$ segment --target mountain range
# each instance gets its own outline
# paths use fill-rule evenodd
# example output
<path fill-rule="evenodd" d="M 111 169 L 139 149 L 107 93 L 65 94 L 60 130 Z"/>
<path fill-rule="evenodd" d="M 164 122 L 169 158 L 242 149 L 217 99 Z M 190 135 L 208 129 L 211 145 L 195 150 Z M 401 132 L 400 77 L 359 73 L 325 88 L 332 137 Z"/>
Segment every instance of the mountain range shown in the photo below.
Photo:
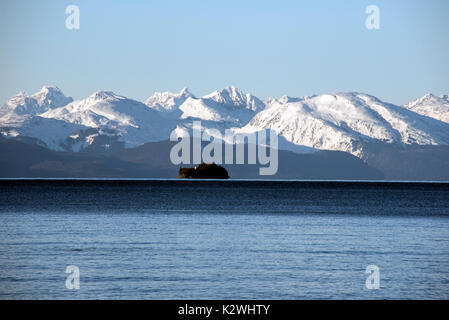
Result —
<path fill-rule="evenodd" d="M 55 86 L 45 86 L 38 92 L 30 96 L 22 92 L 8 100 L 0 109 L 0 135 L 7 140 L 25 138 L 40 146 L 57 152 L 78 153 L 94 152 L 102 154 L 118 150 L 128 150 L 152 143 L 168 140 L 173 129 L 179 137 L 192 130 L 193 120 L 201 120 L 203 130 L 214 136 L 214 128 L 224 134 L 225 130 L 231 130 L 236 134 L 245 134 L 271 129 L 279 136 L 279 148 L 299 154 L 315 153 L 322 149 L 349 153 L 377 169 L 392 172 L 392 168 L 385 168 L 387 154 L 425 152 L 424 160 L 449 146 L 449 96 L 443 95 L 438 97 L 430 94 L 402 106 L 394 105 L 367 94 L 353 92 L 337 93 L 299 97 L 284 96 L 278 99 L 269 98 L 263 101 L 255 96 L 231 86 L 199 98 L 185 88 L 178 93 L 165 92 L 152 94 L 144 103 L 107 91 L 99 91 L 84 99 L 74 101 Z M 449 168 L 441 158 L 441 177 L 448 175 Z M 405 179 L 410 175 L 405 174 L 396 178 Z"/>

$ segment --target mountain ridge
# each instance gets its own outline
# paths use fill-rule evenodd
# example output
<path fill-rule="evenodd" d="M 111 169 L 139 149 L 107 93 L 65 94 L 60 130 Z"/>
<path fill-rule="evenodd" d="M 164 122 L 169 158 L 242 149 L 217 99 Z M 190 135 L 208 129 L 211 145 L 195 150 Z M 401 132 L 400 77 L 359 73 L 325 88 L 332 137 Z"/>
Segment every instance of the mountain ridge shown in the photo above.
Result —
<path fill-rule="evenodd" d="M 44 86 L 40 91 L 30 96 L 22 93 L 11 98 L 0 109 L 0 132 L 3 137 L 27 136 L 38 139 L 45 145 L 54 150 L 79 151 L 94 145 L 106 149 L 115 144 L 133 147 L 149 142 L 166 140 L 175 129 L 181 133 L 192 132 L 192 120 L 201 120 L 205 131 L 209 132 L 230 130 L 236 134 L 247 134 L 269 129 L 275 131 L 283 141 L 286 149 L 301 150 L 301 146 L 314 149 L 343 151 L 364 158 L 364 144 L 374 142 L 397 145 L 449 145 L 449 123 L 443 122 L 449 115 L 449 99 L 443 95 L 439 97 L 429 94 L 406 105 L 400 106 L 384 102 L 371 95 L 355 92 L 348 92 L 297 97 L 283 96 L 278 99 L 269 99 L 264 102 L 257 97 L 231 86 L 213 92 L 202 97 L 197 97 L 186 88 L 177 93 L 165 92 L 155 93 L 144 103 L 104 90 L 95 92 L 87 98 L 74 101 L 55 86 Z M 433 112 L 422 113 L 423 106 L 431 103 Z"/>
<path fill-rule="evenodd" d="M 449 123 L 449 95 L 440 95 L 439 97 L 429 93 L 422 97 L 415 100 L 407 104 L 403 105 L 403 107 L 419 114 L 437 119 L 447 123 Z"/>

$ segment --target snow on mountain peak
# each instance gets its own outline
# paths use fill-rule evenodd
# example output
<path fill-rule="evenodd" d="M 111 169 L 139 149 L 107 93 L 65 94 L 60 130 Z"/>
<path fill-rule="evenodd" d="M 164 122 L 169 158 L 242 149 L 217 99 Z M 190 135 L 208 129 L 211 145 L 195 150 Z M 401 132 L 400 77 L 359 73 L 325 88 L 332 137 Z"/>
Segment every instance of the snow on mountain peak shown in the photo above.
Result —
<path fill-rule="evenodd" d="M 219 91 L 215 91 L 203 97 L 203 99 L 211 100 L 221 105 L 229 105 L 233 106 L 242 107 L 256 112 L 261 110 L 265 108 L 265 104 L 260 100 L 256 97 L 248 93 L 246 94 L 239 89 L 234 86 L 229 86 Z"/>
<path fill-rule="evenodd" d="M 250 119 L 259 111 L 265 108 L 265 104 L 256 97 L 250 94 L 245 94 L 240 90 L 234 86 L 230 86 L 219 91 L 215 91 L 201 98 L 189 97 L 183 104 L 179 106 L 179 110 L 182 112 L 181 119 L 194 118 L 204 120 L 219 122 L 223 122 L 237 126 L 241 126 L 249 122 Z"/>
<path fill-rule="evenodd" d="M 424 95 L 423 98 L 428 98 L 426 99 L 433 98 L 437 98 L 434 94 L 430 93 L 428 93 Z"/>
<path fill-rule="evenodd" d="M 181 90 L 180 94 L 181 96 L 185 95 L 189 96 L 193 96 L 193 93 L 192 95 L 187 87 L 185 87 Z"/>
<path fill-rule="evenodd" d="M 66 97 L 58 87 L 54 86 L 43 86 L 39 92 L 32 95 L 32 98 L 36 100 L 38 104 L 42 109 L 40 112 L 44 112 L 49 109 L 57 108 L 66 105 L 74 100 L 70 97 Z"/>
<path fill-rule="evenodd" d="M 430 106 L 436 106 L 445 104 L 449 102 L 447 98 L 449 96 L 445 95 L 437 96 L 431 93 L 426 93 L 423 97 L 416 99 L 409 103 L 404 105 L 404 107 L 408 108 L 408 109 L 417 107 L 418 106 L 425 106 L 423 105 Z"/>
<path fill-rule="evenodd" d="M 97 91 L 87 98 L 82 100 L 78 100 L 60 108 L 50 110 L 40 115 L 42 118 L 61 120 L 67 123 L 79 125 L 96 130 L 96 136 L 103 135 L 112 136 L 121 141 L 128 147 L 132 147 L 140 145 L 146 142 L 165 140 L 169 138 L 171 130 L 175 127 L 170 119 L 164 119 L 159 112 L 152 109 L 140 102 L 114 93 L 110 91 Z M 93 143 L 88 140 L 82 143 Z"/>
<path fill-rule="evenodd" d="M 8 100 L 0 109 L 0 124 L 4 126 L 17 126 L 19 125 L 31 117 L 47 111 L 48 110 L 60 107 L 70 103 L 73 99 L 65 96 L 60 89 L 54 86 L 44 86 L 40 91 L 29 97 L 24 91 L 21 91 L 16 95 Z"/>
<path fill-rule="evenodd" d="M 25 97 L 27 96 L 26 92 L 22 90 L 23 91 L 19 91 L 19 93 L 12 97 L 12 99 L 20 97 Z"/>
<path fill-rule="evenodd" d="M 403 107 L 424 116 L 429 117 L 445 122 L 449 123 L 449 100 L 447 95 L 442 95 L 439 97 L 435 95 L 428 93 L 422 97 L 415 100 L 407 104 L 403 105 Z"/>
<path fill-rule="evenodd" d="M 124 98 L 124 97 L 117 95 L 114 92 L 105 90 L 99 90 L 101 91 L 94 92 L 89 98 L 96 100 L 115 99 L 120 99 Z"/>
<path fill-rule="evenodd" d="M 189 92 L 188 88 L 183 88 L 180 92 L 176 94 L 168 91 L 164 92 L 155 92 L 151 97 L 146 100 L 146 105 L 155 110 L 163 112 L 167 112 L 176 111 L 180 105 L 186 101 L 190 97 L 194 98 L 195 96 Z"/>
<path fill-rule="evenodd" d="M 362 141 L 379 141 L 391 143 L 442 144 L 449 144 L 449 126 L 432 119 L 426 118 L 397 106 L 385 103 L 370 95 L 354 92 L 347 93 L 325 94 L 317 96 L 305 97 L 297 101 L 291 101 L 287 99 L 280 99 L 271 107 L 260 112 L 244 127 L 238 131 L 246 133 L 255 132 L 265 129 L 272 129 L 289 141 L 296 144 L 322 149 L 346 151 L 358 156 L 362 154 L 358 143 Z"/>
<path fill-rule="evenodd" d="M 18 116 L 22 115 L 35 114 L 39 108 L 36 101 L 27 95 L 24 91 L 20 91 L 20 92 L 8 100 L 0 109 L 0 118 L 4 118 L 8 114 L 10 119 L 12 116 Z"/>
<path fill-rule="evenodd" d="M 40 93 L 62 93 L 62 92 L 57 86 L 51 85 L 44 85 L 39 92 Z"/>
<path fill-rule="evenodd" d="M 72 123 L 82 124 L 87 127 L 99 128 L 100 127 L 115 127 L 121 125 L 127 126 L 129 125 L 133 126 L 135 121 L 132 113 L 137 109 L 148 109 L 145 105 L 137 101 L 116 94 L 111 91 L 101 90 L 94 93 L 85 99 L 74 101 L 62 107 L 45 112 L 40 116 L 47 118 L 52 118 Z"/>
<path fill-rule="evenodd" d="M 287 96 L 289 95 L 283 95 L 282 97 L 278 99 L 279 102 L 283 104 L 293 102 L 297 102 L 303 99 L 299 98 L 298 98 Z"/>
<path fill-rule="evenodd" d="M 102 136 L 100 140 L 107 136 L 122 142 L 127 146 L 137 146 L 146 142 L 167 140 L 172 129 L 187 130 L 194 119 L 203 120 L 204 129 L 215 128 L 221 131 L 231 127 L 237 133 L 248 133 L 271 129 L 290 143 L 314 148 L 346 151 L 362 157 L 364 142 L 404 144 L 449 144 L 449 125 L 442 121 L 449 122 L 449 100 L 447 95 L 437 96 L 429 94 L 402 107 L 387 103 L 367 94 L 355 92 L 348 92 L 306 96 L 296 98 L 285 95 L 278 99 L 268 99 L 264 102 L 252 95 L 232 86 L 211 93 L 198 99 L 185 87 L 179 93 L 165 92 L 155 92 L 144 104 L 109 91 L 97 91 L 87 98 L 75 101 L 67 97 L 56 86 L 45 86 L 31 97 L 22 92 L 8 100 L 0 109 L 0 127 L 8 132 L 12 128 L 21 135 L 38 138 L 54 149 L 67 146 L 67 141 L 77 136 L 77 150 L 93 142 L 85 137 Z"/>

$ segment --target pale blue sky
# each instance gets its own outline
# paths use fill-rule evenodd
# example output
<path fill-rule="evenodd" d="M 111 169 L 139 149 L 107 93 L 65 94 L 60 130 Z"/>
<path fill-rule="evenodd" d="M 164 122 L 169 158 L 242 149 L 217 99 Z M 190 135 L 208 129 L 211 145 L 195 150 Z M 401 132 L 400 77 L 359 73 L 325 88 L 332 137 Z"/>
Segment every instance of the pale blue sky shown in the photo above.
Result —
<path fill-rule="evenodd" d="M 449 93 L 449 0 L 385 0 L 243 1 L 194 1 L 138 1 L 56 0 L 52 1 L 0 0 L 0 105 L 21 90 L 31 93 L 38 91 L 44 83 L 57 85 L 68 95 L 76 99 L 85 97 L 98 90 L 105 89 L 143 101 L 155 91 L 177 91 L 186 86 L 199 96 L 232 84 L 261 98 L 285 95 L 297 96 L 342 91 L 358 91 L 372 94 L 386 101 L 401 104 L 430 92 L 437 94 Z M 65 29 L 65 7 L 70 4 L 79 5 L 82 25 L 78 32 Z M 365 29 L 365 8 L 372 3 L 380 7 L 381 30 L 372 31 Z"/>

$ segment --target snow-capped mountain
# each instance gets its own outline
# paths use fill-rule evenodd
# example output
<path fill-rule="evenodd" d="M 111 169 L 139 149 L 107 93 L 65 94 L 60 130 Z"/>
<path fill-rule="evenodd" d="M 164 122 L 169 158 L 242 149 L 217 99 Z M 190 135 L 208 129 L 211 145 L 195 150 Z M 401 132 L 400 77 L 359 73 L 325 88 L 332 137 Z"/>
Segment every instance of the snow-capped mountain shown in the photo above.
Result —
<path fill-rule="evenodd" d="M 16 127 L 21 125 L 23 121 L 24 121 L 35 115 L 45 112 L 45 111 L 63 106 L 73 101 L 72 97 L 66 97 L 59 88 L 52 86 L 44 86 L 40 91 L 30 96 L 29 96 L 23 91 L 10 99 L 0 108 L 0 117 L 2 126 L 9 126 Z"/>
<path fill-rule="evenodd" d="M 73 98 L 65 96 L 59 88 L 55 86 L 44 86 L 39 92 L 32 95 L 32 97 L 42 109 L 46 109 L 47 110 L 57 108 L 65 105 L 73 101 Z"/>
<path fill-rule="evenodd" d="M 180 93 L 175 94 L 171 92 L 161 92 L 163 93 L 158 92 L 154 93 L 151 97 L 147 99 L 146 104 L 148 106 L 151 108 L 161 112 L 173 112 L 179 110 L 179 106 L 183 104 L 188 98 L 195 98 L 195 96 L 189 92 L 188 88 L 183 88 Z"/>
<path fill-rule="evenodd" d="M 245 94 L 240 90 L 231 86 L 220 91 L 216 91 L 199 99 L 191 97 L 186 100 L 179 108 L 182 112 L 181 119 L 194 118 L 203 120 L 228 123 L 228 127 L 245 125 L 258 112 L 264 109 L 265 105 L 261 100 L 250 94 Z"/>
<path fill-rule="evenodd" d="M 40 118 L 39 114 L 62 106 L 73 101 L 72 97 L 66 97 L 59 88 L 52 86 L 44 86 L 40 91 L 30 96 L 22 92 L 8 100 L 0 109 L 0 135 L 8 137 L 24 136 L 37 139 L 41 143 L 54 150 L 63 150 L 62 144 L 67 137 L 74 132 L 87 129 L 83 126 L 53 119 Z"/>
<path fill-rule="evenodd" d="M 249 93 L 244 93 L 233 86 L 198 98 L 186 89 L 178 93 L 156 93 L 147 100 L 145 104 L 108 91 L 99 91 L 84 99 L 74 101 L 66 96 L 56 87 L 47 86 L 32 96 L 21 93 L 7 101 L 0 109 L 0 133 L 5 137 L 26 136 L 35 138 L 52 149 L 78 151 L 93 145 L 107 148 L 112 143 L 118 142 L 126 147 L 138 146 L 147 142 L 168 140 L 173 129 L 180 136 L 192 131 L 192 120 L 200 120 L 204 131 L 212 135 L 215 129 L 223 134 L 226 129 L 231 129 L 236 133 L 249 133 L 269 129 L 275 131 L 280 137 L 279 147 L 301 153 L 321 149 L 345 151 L 363 158 L 365 142 L 399 145 L 411 144 L 428 145 L 449 145 L 449 124 L 444 122 L 449 116 L 447 105 L 449 100 L 447 96 L 436 97 L 429 95 L 402 107 L 387 103 L 367 94 L 357 93 L 343 93 L 298 97 L 284 96 L 278 99 L 268 99 L 264 102 Z"/>
<path fill-rule="evenodd" d="M 192 118 L 207 121 L 211 121 L 219 123 L 223 122 L 227 123 L 226 128 L 234 126 L 241 126 L 245 124 L 259 111 L 265 108 L 265 104 L 256 97 L 248 93 L 246 94 L 237 88 L 231 86 L 219 91 L 215 91 L 201 98 L 197 98 L 185 88 L 180 92 L 175 94 L 170 92 L 156 93 L 146 100 L 146 105 L 155 110 L 162 112 L 164 116 L 176 119 L 185 119 Z M 220 124 L 219 127 L 224 127 Z"/>
<path fill-rule="evenodd" d="M 364 156 L 361 142 L 376 141 L 386 143 L 434 145 L 441 144 L 449 144 L 449 125 L 440 121 L 422 116 L 404 108 L 383 102 L 373 96 L 357 93 L 341 93 L 290 99 L 285 98 L 272 102 L 266 109 L 260 112 L 248 124 L 236 132 L 245 133 L 255 132 L 265 129 L 272 129 L 278 134 L 294 144 L 307 146 L 319 149 L 337 150 L 349 152 L 360 157 Z"/>
<path fill-rule="evenodd" d="M 118 141 L 123 141 L 126 147 L 133 147 L 138 146 L 146 142 L 165 140 L 169 138 L 171 132 L 174 128 L 174 123 L 170 120 L 163 118 L 159 112 L 152 109 L 140 102 L 121 96 L 109 91 L 99 91 L 87 98 L 82 100 L 72 102 L 60 108 L 52 109 L 40 114 L 40 117 L 60 120 L 68 123 L 80 125 L 89 128 L 93 128 L 98 130 L 97 135 L 117 136 Z"/>
<path fill-rule="evenodd" d="M 410 104 L 403 105 L 403 107 L 422 115 L 433 118 L 449 123 L 449 95 L 442 95 L 439 97 L 432 94 L 426 94 L 426 95 L 409 103 Z"/>
<path fill-rule="evenodd" d="M 260 111 L 265 108 L 264 103 L 256 97 L 248 93 L 244 93 L 234 86 L 230 86 L 220 91 L 215 91 L 203 97 L 203 99 L 213 101 L 217 103 L 218 105 L 238 107 L 256 112 Z"/>

